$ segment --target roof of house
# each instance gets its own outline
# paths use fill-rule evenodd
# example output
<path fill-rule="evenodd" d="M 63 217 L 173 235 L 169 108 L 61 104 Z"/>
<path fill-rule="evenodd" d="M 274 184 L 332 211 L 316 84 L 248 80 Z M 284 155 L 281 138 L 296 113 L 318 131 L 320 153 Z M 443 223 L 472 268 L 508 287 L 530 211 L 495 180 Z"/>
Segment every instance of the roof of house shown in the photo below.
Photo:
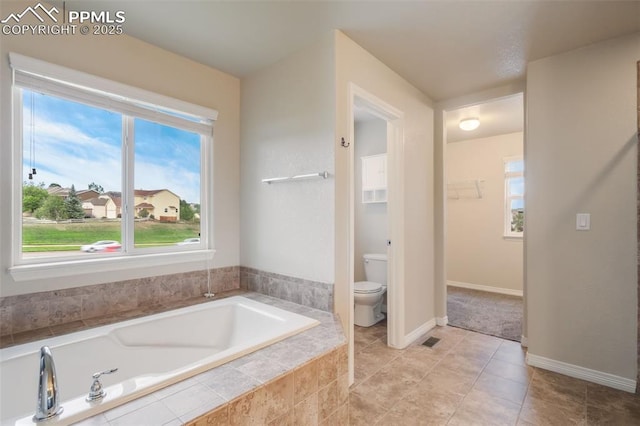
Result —
<path fill-rule="evenodd" d="M 89 189 L 83 190 L 77 190 L 76 193 L 79 199 L 83 201 L 87 201 L 100 195 L 97 191 Z M 52 187 L 48 187 L 47 191 L 50 195 L 54 195 L 62 197 L 68 197 L 69 193 L 71 189 L 70 188 L 66 188 L 54 186 Z"/>
<path fill-rule="evenodd" d="M 134 195 L 140 197 L 148 196 L 152 196 L 161 192 L 165 191 L 170 193 L 179 198 L 179 196 L 173 192 L 167 189 L 163 189 L 149 190 L 136 189 L 135 191 L 134 189 Z"/>
<path fill-rule="evenodd" d="M 122 199 L 121 192 L 113 191 L 108 191 L 101 195 L 104 196 L 108 196 L 114 202 L 117 207 L 121 207 L 122 203 Z"/>
<path fill-rule="evenodd" d="M 96 206 L 104 206 L 111 200 L 108 198 L 101 198 L 97 197 L 89 200 L 86 201 Z"/>
<path fill-rule="evenodd" d="M 153 205 L 149 203 L 140 203 L 134 207 L 138 208 L 142 208 L 151 209 L 155 208 L 154 205 Z"/>

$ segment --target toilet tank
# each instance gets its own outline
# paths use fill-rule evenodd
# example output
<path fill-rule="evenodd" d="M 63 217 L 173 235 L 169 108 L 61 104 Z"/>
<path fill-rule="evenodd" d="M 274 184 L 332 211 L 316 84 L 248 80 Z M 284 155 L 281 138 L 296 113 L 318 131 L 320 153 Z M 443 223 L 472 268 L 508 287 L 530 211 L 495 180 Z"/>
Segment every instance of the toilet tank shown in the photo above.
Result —
<path fill-rule="evenodd" d="M 387 285 L 387 258 L 386 254 L 363 254 L 364 263 L 364 267 L 366 279 L 368 281 L 375 282 L 383 285 Z"/>

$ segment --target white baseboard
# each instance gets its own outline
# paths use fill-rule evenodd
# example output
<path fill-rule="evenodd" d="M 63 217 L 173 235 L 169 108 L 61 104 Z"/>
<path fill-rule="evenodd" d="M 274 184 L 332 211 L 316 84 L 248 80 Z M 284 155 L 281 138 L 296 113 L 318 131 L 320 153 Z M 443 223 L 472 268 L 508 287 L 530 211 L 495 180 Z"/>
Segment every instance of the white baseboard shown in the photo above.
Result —
<path fill-rule="evenodd" d="M 631 393 L 635 393 L 636 385 L 636 381 L 611 374 L 574 365 L 528 353 L 526 358 L 529 365 L 541 368 L 572 377 L 588 381 Z"/>
<path fill-rule="evenodd" d="M 435 319 L 437 327 L 438 326 L 446 326 L 448 323 L 448 316 L 443 316 L 445 317 L 438 317 Z"/>
<path fill-rule="evenodd" d="M 447 283 L 448 286 L 458 287 L 488 292 L 504 294 L 523 297 L 523 291 L 521 290 L 509 289 L 482 285 L 448 280 Z"/>
<path fill-rule="evenodd" d="M 436 326 L 436 320 L 437 319 L 433 318 L 412 331 L 408 334 L 404 336 L 403 343 L 403 348 L 408 346 Z"/>

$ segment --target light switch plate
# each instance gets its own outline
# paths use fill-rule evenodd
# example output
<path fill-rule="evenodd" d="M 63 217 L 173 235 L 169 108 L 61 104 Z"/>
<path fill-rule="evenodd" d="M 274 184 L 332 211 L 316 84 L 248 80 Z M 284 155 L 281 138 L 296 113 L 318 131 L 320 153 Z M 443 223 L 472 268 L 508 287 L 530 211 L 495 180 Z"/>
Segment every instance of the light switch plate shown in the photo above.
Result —
<path fill-rule="evenodd" d="M 590 230 L 590 214 L 588 213 L 578 213 L 576 216 L 576 230 L 584 231 L 589 230 Z"/>

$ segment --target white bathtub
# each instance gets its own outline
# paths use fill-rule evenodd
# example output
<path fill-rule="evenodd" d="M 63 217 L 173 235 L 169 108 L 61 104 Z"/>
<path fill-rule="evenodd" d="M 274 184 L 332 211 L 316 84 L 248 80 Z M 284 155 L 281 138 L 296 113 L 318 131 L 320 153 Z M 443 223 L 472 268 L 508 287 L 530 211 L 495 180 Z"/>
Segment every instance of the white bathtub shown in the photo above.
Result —
<path fill-rule="evenodd" d="M 239 296 L 229 298 L 122 322 L 0 350 L 0 425 L 31 425 L 37 399 L 39 352 L 41 346 L 46 345 L 50 347 L 56 366 L 61 405 L 65 408 L 61 415 L 45 424 L 66 425 L 83 419 L 222 364 L 315 326 L 320 323 L 313 319 Z M 94 373 L 117 367 L 117 373 L 102 376 L 101 381 L 107 393 L 106 397 L 96 404 L 85 402 Z"/>

